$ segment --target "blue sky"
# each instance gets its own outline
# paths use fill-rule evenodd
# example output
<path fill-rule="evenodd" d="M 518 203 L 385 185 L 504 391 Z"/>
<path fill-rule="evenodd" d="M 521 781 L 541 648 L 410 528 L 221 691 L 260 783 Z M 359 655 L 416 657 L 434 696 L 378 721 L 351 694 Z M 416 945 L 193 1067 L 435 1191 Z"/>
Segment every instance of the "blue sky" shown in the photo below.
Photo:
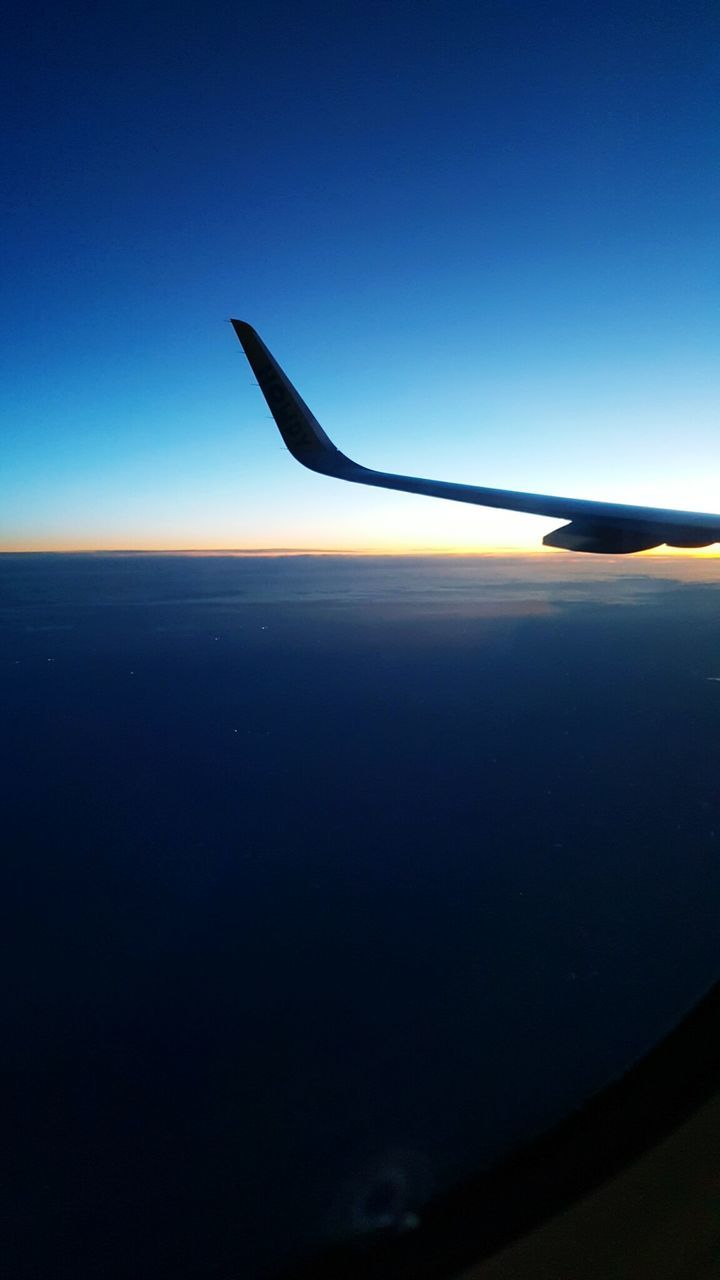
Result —
<path fill-rule="evenodd" d="M 227 320 L 231 314 L 253 322 L 338 445 L 365 465 L 501 486 L 718 511 L 719 98 L 720 18 L 715 5 L 456 3 L 262 5 L 166 3 L 16 9 L 8 42 L 6 182 L 9 195 L 3 240 L 2 300 L 8 335 L 2 359 L 5 422 L 0 447 L 0 545 L 9 548 L 140 547 L 335 547 L 392 549 L 535 547 L 551 522 L 345 485 L 302 471 L 284 451 Z"/>

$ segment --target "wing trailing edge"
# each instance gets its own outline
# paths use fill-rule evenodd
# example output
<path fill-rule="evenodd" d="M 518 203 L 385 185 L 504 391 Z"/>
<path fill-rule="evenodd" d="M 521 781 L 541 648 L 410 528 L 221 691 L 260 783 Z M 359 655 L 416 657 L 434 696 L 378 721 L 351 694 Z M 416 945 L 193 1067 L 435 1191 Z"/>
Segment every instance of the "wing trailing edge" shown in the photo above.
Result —
<path fill-rule="evenodd" d="M 570 521 L 542 538 L 545 546 L 602 554 L 630 554 L 662 545 L 685 548 L 706 547 L 720 540 L 720 515 L 600 502 L 447 482 L 376 471 L 356 463 L 337 449 L 252 326 L 234 318 L 231 322 L 287 448 L 299 463 L 314 471 L 351 482 Z"/>

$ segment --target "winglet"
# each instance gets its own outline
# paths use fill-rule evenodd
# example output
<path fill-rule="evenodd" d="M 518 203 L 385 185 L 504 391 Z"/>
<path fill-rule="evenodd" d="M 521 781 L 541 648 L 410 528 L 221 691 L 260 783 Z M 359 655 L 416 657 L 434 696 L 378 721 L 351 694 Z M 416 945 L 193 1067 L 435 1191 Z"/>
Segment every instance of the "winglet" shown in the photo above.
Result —
<path fill-rule="evenodd" d="M 343 472 L 345 462 L 351 469 L 354 465 L 336 448 L 251 325 L 232 318 L 232 324 L 286 445 L 298 462 L 317 472 L 336 475 Z"/>

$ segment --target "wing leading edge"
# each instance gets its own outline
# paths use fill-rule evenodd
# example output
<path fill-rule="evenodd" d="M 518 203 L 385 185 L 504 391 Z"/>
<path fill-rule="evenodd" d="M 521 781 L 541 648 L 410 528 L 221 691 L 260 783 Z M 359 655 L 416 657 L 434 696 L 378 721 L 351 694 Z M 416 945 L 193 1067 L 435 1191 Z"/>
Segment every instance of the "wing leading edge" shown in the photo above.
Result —
<path fill-rule="evenodd" d="M 542 538 L 545 545 L 569 550 L 611 554 L 628 554 L 665 544 L 675 547 L 698 548 L 720 541 L 720 515 L 650 508 L 526 493 L 414 477 L 376 471 L 356 463 L 335 447 L 254 329 L 244 321 L 231 321 L 287 448 L 298 462 L 314 471 L 351 482 L 570 521 Z"/>

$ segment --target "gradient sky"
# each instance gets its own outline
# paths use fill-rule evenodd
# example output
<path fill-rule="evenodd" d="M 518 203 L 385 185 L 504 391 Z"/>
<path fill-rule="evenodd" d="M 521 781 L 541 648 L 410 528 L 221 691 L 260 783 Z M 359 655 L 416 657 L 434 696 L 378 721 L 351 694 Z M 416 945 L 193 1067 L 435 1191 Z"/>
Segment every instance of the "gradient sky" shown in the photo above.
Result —
<path fill-rule="evenodd" d="M 15 6 L 6 51 L 6 210 L 2 252 L 4 426 L 0 448 L 0 547 L 13 548 L 321 547 L 394 549 L 535 546 L 555 522 L 335 483 L 298 468 L 282 445 L 226 318 L 234 314 L 254 324 L 340 448 L 368 466 L 522 489 L 720 511 L 717 350 L 720 218 L 720 12 L 715 3 L 370 3 L 175 3 Z"/>

